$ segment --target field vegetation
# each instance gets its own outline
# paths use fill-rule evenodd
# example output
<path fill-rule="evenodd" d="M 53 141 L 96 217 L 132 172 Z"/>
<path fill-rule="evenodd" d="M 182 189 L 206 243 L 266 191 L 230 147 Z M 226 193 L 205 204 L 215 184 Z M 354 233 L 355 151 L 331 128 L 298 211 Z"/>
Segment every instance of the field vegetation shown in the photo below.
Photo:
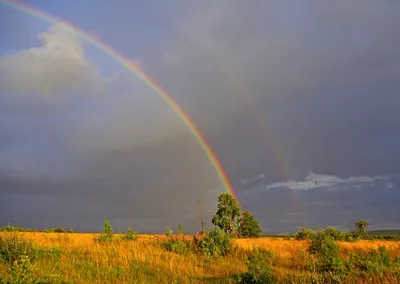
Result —
<path fill-rule="evenodd" d="M 348 232 L 339 232 L 329 227 L 317 230 L 303 228 L 294 234 L 283 236 L 261 237 L 258 222 L 248 211 L 242 213 L 230 195 L 224 194 L 219 197 L 218 209 L 213 219 L 214 227 L 196 235 L 185 235 L 181 224 L 176 231 L 168 227 L 163 235 L 139 235 L 129 227 L 126 233 L 115 233 L 110 222 L 106 219 L 102 233 L 78 233 L 60 228 L 39 232 L 16 227 L 9 225 L 1 228 L 0 239 L 0 278 L 3 283 L 400 283 L 400 245 L 395 234 L 388 240 L 380 238 L 381 234 L 371 234 L 367 232 L 368 220 L 356 221 L 353 229 Z"/>

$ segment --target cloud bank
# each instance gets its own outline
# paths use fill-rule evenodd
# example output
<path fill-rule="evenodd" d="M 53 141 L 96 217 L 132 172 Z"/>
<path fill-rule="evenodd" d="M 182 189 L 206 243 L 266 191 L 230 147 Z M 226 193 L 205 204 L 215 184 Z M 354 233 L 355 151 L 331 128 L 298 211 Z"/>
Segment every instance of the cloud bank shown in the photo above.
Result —
<path fill-rule="evenodd" d="M 399 185 L 395 177 L 399 174 L 400 119 L 399 78 L 400 70 L 399 3 L 395 1 L 380 2 L 369 0 L 322 2 L 312 0 L 303 2 L 261 1 L 248 2 L 227 0 L 202 2 L 172 1 L 169 7 L 160 19 L 127 16 L 123 11 L 135 11 L 132 3 L 120 3 L 106 14 L 132 27 L 129 33 L 117 23 L 103 26 L 101 32 L 106 42 L 108 37 L 123 54 L 139 60 L 144 69 L 166 89 L 190 115 L 211 143 L 233 183 L 243 206 L 254 212 L 267 232 L 291 230 L 305 221 L 310 226 L 322 225 L 346 226 L 357 218 L 370 218 L 373 225 L 396 226 Z M 55 28 L 42 33 L 43 44 L 38 47 L 26 46 L 1 58 L 0 138 L 0 179 L 2 223 L 14 222 L 30 226 L 64 226 L 101 228 L 102 220 L 107 218 L 121 226 L 134 225 L 139 230 L 163 230 L 165 225 L 182 224 L 189 230 L 198 230 L 195 220 L 198 198 L 204 198 L 207 217 L 215 211 L 215 198 L 222 189 L 214 171 L 195 140 L 173 112 L 150 89 L 123 70 L 102 69 L 100 62 L 89 60 L 88 48 L 73 36 Z M 133 46 L 148 46 L 137 55 Z M 92 11 L 94 15 L 101 14 L 100 5 Z M 261 179 L 244 180 L 262 173 Z M 390 180 L 378 179 L 390 176 Z"/>

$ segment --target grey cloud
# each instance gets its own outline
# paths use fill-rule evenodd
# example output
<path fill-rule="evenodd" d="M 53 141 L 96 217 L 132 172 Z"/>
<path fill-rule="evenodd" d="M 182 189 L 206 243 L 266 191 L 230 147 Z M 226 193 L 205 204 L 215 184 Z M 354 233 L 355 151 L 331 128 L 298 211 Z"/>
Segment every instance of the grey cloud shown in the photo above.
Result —
<path fill-rule="evenodd" d="M 352 4 L 342 1 L 321 4 L 314 1 L 307 1 L 301 4 L 272 1 L 256 1 L 250 5 L 235 1 L 220 1 L 211 3 L 196 16 L 192 16 L 180 31 L 175 39 L 163 46 L 161 59 L 165 60 L 165 66 L 155 62 L 150 74 L 155 74 L 194 117 L 201 127 L 211 138 L 226 164 L 238 164 L 245 176 L 267 168 L 274 172 L 277 165 L 266 144 L 279 149 L 294 178 L 298 178 L 311 171 L 341 174 L 374 175 L 379 173 L 398 172 L 396 142 L 399 138 L 397 114 L 400 106 L 398 96 L 399 47 L 400 43 L 396 27 L 399 23 L 397 3 L 384 3 L 356 1 Z M 275 179 L 283 178 L 276 172 Z M 265 135 L 265 128 L 270 134 Z"/>
<path fill-rule="evenodd" d="M 266 191 L 258 192 L 250 187 L 303 179 L 309 172 L 340 177 L 345 180 L 352 176 L 382 176 L 399 173 L 399 109 L 400 39 L 397 28 L 400 24 L 399 3 L 394 1 L 310 1 L 301 2 L 265 1 L 213 1 L 198 3 L 183 1 L 176 12 L 168 10 L 176 25 L 171 37 L 161 39 L 139 58 L 142 65 L 184 108 L 207 137 L 233 181 L 243 206 L 254 212 L 267 232 L 291 230 L 305 220 L 310 226 L 326 224 L 345 227 L 357 218 L 371 218 L 375 223 L 396 224 L 397 207 L 393 202 L 398 196 L 399 185 L 394 181 L 392 188 L 379 183 L 380 190 L 361 183 L 350 190 L 344 182 L 335 191 L 313 190 L 294 192 L 287 188 L 270 188 Z M 196 211 L 196 199 L 204 197 L 208 214 L 215 210 L 215 196 L 222 191 L 214 171 L 194 139 L 178 119 L 157 96 L 136 80 L 128 84 L 122 74 L 107 81 L 107 94 L 115 92 L 118 97 L 101 96 L 100 100 L 88 99 L 75 104 L 74 100 L 41 104 L 32 99 L 23 105 L 11 99 L 7 108 L 0 104 L 1 130 L 8 135 L 0 140 L 3 150 L 8 156 L 6 166 L 17 165 L 4 173 L 2 192 L 17 200 L 12 191 L 27 197 L 30 185 L 35 184 L 35 190 L 53 199 L 54 204 L 61 202 L 56 196 L 80 197 L 76 204 L 78 216 L 60 209 L 58 217 L 67 216 L 65 223 L 86 217 L 88 221 L 101 223 L 103 218 L 112 216 L 122 226 L 136 219 L 139 228 L 162 230 L 158 226 L 181 222 L 184 226 L 193 224 Z M 49 134 L 39 139 L 26 128 L 22 119 L 35 118 L 35 130 L 43 129 L 43 122 L 61 113 L 63 118 L 46 126 Z M 15 171 L 23 172 L 24 166 L 30 162 L 36 170 L 25 174 L 38 180 L 18 185 Z M 264 172 L 264 178 L 244 184 L 239 181 L 258 174 Z M 47 149 L 53 154 L 53 160 L 37 158 Z M 43 171 L 49 175 L 57 169 L 59 181 L 43 176 Z M 8 215 L 23 220 L 15 211 L 8 208 Z M 32 214 L 34 208 L 28 207 L 26 214 Z M 57 206 L 49 205 L 48 210 L 57 210 Z M 11 122 L 17 127 L 9 128 Z"/>
<path fill-rule="evenodd" d="M 31 94 L 34 93 L 48 96 L 54 94 L 55 90 L 59 94 L 77 87 L 81 87 L 86 85 L 87 92 L 96 86 L 97 75 L 95 71 L 85 58 L 82 44 L 76 36 L 61 25 L 53 27 L 47 31 L 38 35 L 43 45 L 40 47 L 36 47 L 20 52 L 3 57 L 0 61 L 0 71 L 2 75 L 1 85 L 5 93 Z M 99 88 L 95 91 L 99 92 Z"/>

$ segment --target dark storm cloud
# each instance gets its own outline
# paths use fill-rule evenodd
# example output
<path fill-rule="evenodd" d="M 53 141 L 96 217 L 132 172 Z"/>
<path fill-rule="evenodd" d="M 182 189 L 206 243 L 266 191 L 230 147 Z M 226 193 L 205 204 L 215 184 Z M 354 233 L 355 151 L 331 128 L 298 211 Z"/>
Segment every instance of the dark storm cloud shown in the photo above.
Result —
<path fill-rule="evenodd" d="M 343 185 L 331 191 L 316 189 L 294 193 L 287 188 L 253 191 L 238 181 L 264 173 L 263 186 L 288 178 L 277 165 L 276 156 L 295 180 L 302 180 L 311 171 L 346 178 L 352 176 L 374 176 L 399 173 L 400 85 L 400 3 L 393 1 L 341 1 L 291 1 L 293 2 L 271 1 L 210 1 L 201 5 L 185 2 L 176 13 L 170 12 L 176 26 L 171 36 L 154 45 L 140 58 L 145 70 L 166 88 L 191 116 L 210 141 L 235 185 L 243 205 L 253 211 L 267 231 L 293 230 L 304 219 L 311 226 L 328 224 L 347 227 L 356 218 L 370 218 L 376 223 L 394 224 L 395 205 L 389 201 L 397 197 L 398 185 L 383 191 L 368 187 L 350 188 Z M 7 158 L 0 162 L 1 188 L 6 219 L 0 222 L 17 221 L 30 226 L 64 225 L 98 229 L 103 219 L 109 218 L 120 226 L 137 225 L 138 230 L 163 230 L 164 225 L 182 224 L 192 230 L 198 230 L 196 199 L 204 199 L 207 217 L 215 210 L 215 198 L 222 189 L 214 172 L 200 148 L 176 116 L 144 86 L 134 81 L 125 92 L 134 95 L 81 101 L 62 99 L 45 106 L 32 99 L 25 103 L 10 99 L 0 106 L 1 155 Z M 75 79 L 68 64 L 65 70 L 70 80 Z M 294 194 L 301 200 L 301 213 L 295 203 Z M 135 41 L 123 34 L 125 41 Z M 377 209 L 372 214 L 369 210 L 372 206 Z M 25 217 L 30 216 L 32 225 Z M 18 212 L 17 207 L 26 208 Z"/>
<path fill-rule="evenodd" d="M 163 53 L 170 72 L 160 72 L 160 78 L 198 119 L 206 132 L 214 123 L 226 123 L 226 127 L 215 131 L 220 138 L 216 145 L 227 164 L 233 163 L 240 164 L 243 171 L 247 168 L 276 168 L 262 133 L 266 127 L 286 160 L 285 162 L 295 176 L 300 177 L 312 170 L 344 175 L 398 172 L 399 152 L 395 150 L 398 140 L 400 99 L 398 95 L 400 70 L 400 38 L 396 27 L 400 24 L 399 3 L 393 2 L 378 3 L 371 1 L 337 1 L 333 3 L 310 1 L 299 4 L 270 1 L 258 1 L 251 4 L 231 1 L 214 3 L 208 12 L 192 19 L 184 27 L 177 40 L 171 43 L 173 47 Z M 247 101 L 252 101 L 256 109 L 243 108 Z M 223 116 L 219 115 L 222 109 L 226 110 Z M 258 117 L 261 112 L 262 123 Z"/>

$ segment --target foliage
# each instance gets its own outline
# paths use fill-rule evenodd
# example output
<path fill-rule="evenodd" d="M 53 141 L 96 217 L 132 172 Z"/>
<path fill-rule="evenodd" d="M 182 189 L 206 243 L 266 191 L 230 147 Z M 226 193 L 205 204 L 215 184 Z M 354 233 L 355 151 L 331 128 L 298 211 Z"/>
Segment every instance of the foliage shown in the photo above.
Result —
<path fill-rule="evenodd" d="M 350 257 L 347 266 L 349 271 L 358 271 L 362 274 L 376 274 L 378 275 L 388 271 L 396 263 L 391 258 L 385 246 L 381 246 L 376 250 L 371 250 L 368 254 L 354 252 L 350 253 Z"/>
<path fill-rule="evenodd" d="M 238 223 L 240 216 L 240 209 L 234 198 L 231 194 L 226 193 L 222 193 L 218 199 L 218 209 L 216 213 L 213 217 L 212 222 L 213 224 L 226 232 L 235 234 L 237 230 Z"/>
<path fill-rule="evenodd" d="M 261 234 L 262 230 L 257 219 L 247 210 L 246 209 L 240 218 L 239 223 L 239 228 L 238 232 L 241 237 L 246 237 L 250 238 L 257 237 Z"/>
<path fill-rule="evenodd" d="M 112 241 L 114 237 L 114 234 L 112 226 L 109 220 L 105 220 L 103 227 L 103 231 L 98 238 L 95 238 L 96 242 L 97 241 L 103 242 Z"/>
<path fill-rule="evenodd" d="M 2 227 L 0 227 L 0 232 L 36 232 L 40 231 L 38 229 L 26 228 L 25 228 L 14 226 L 9 223 L 7 224 L 9 225 Z"/>
<path fill-rule="evenodd" d="M 182 226 L 180 225 L 182 224 L 178 224 L 178 232 L 179 236 L 183 236 L 182 237 L 184 236 L 184 231 Z"/>
<path fill-rule="evenodd" d="M 291 235 L 290 234 L 286 234 L 285 236 L 284 234 L 284 239 L 287 240 L 291 240 Z"/>
<path fill-rule="evenodd" d="M 322 231 L 319 231 L 311 237 L 311 241 L 308 247 L 307 251 L 312 255 L 316 255 L 317 259 L 317 266 L 319 271 L 324 272 L 338 272 L 342 271 L 344 263 L 340 255 L 340 247 L 335 241 L 333 237 L 328 234 L 326 234 Z"/>
<path fill-rule="evenodd" d="M 73 233 L 73 232 L 72 228 L 68 228 L 67 231 L 69 233 Z"/>
<path fill-rule="evenodd" d="M 172 229 L 168 227 L 165 228 L 167 228 L 167 232 L 165 233 L 166 237 L 172 237 L 173 233 Z"/>
<path fill-rule="evenodd" d="M 188 251 L 188 247 L 186 243 L 182 240 L 177 238 L 171 238 L 166 240 L 161 243 L 163 248 L 167 251 L 174 252 L 180 254 L 184 254 Z"/>
<path fill-rule="evenodd" d="M 26 255 L 21 255 L 21 257 L 17 260 L 13 261 L 13 263 L 11 264 L 9 269 L 7 269 L 8 279 L 7 279 L 9 283 L 22 284 L 33 284 L 40 283 L 40 279 L 37 278 L 33 276 L 34 270 L 35 272 L 35 267 L 31 262 L 30 258 Z"/>
<path fill-rule="evenodd" d="M 21 235 L 15 232 L 11 233 L 6 233 L 0 234 L 0 260 L 5 262 L 11 264 L 19 260 L 23 256 L 28 257 L 32 260 L 38 258 L 40 250 L 31 240 L 25 238 Z"/>
<path fill-rule="evenodd" d="M 138 239 L 137 232 L 132 230 L 132 226 L 131 228 L 129 225 L 127 233 L 121 238 L 124 240 L 132 241 L 136 241 Z"/>
<path fill-rule="evenodd" d="M 59 227 L 57 228 L 47 228 L 43 231 L 46 233 L 65 233 L 65 230 L 63 228 Z"/>
<path fill-rule="evenodd" d="M 214 227 L 206 231 L 203 237 L 199 240 L 195 238 L 195 244 L 201 252 L 203 256 L 209 257 L 218 256 L 224 256 L 228 254 L 232 249 L 231 236 L 229 234 L 218 227 Z"/>
<path fill-rule="evenodd" d="M 316 233 L 312 230 L 308 228 L 304 227 L 302 227 L 300 231 L 296 231 L 295 235 L 294 233 L 294 238 L 297 240 L 308 240 L 312 238 L 315 234 Z"/>
<path fill-rule="evenodd" d="M 180 254 L 185 254 L 189 249 L 190 245 L 183 239 L 183 235 L 179 234 L 178 238 L 173 236 L 173 231 L 168 227 L 167 226 L 167 231 L 165 234 L 167 238 L 167 239 L 161 242 L 161 246 L 167 251 L 174 252 Z M 183 231 L 183 230 L 180 224 L 179 227 L 179 231 Z"/>
<path fill-rule="evenodd" d="M 342 251 L 343 259 L 338 255 L 332 242 L 333 238 L 341 238 L 335 230 L 325 229 L 315 233 L 315 240 L 311 239 L 307 242 L 285 241 L 280 238 L 264 238 L 248 240 L 231 240 L 240 247 L 233 252 L 232 245 L 228 253 L 215 258 L 201 257 L 211 255 L 204 253 L 200 246 L 201 237 L 195 241 L 178 234 L 171 234 L 170 238 L 151 236 L 143 237 L 147 241 L 139 242 L 105 242 L 101 245 L 90 245 L 91 235 L 77 234 L 68 237 L 73 240 L 74 245 L 64 240 L 64 236 L 57 236 L 45 234 L 32 234 L 13 232 L 4 232 L 0 233 L 2 255 L 19 256 L 8 261 L 4 260 L 0 261 L 0 282 L 11 283 L 34 283 L 40 279 L 42 283 L 234 283 L 238 281 L 242 283 L 317 283 L 400 283 L 400 252 L 396 242 L 370 242 L 360 241 L 355 244 L 346 244 Z M 17 237 L 19 241 L 15 249 L 10 250 L 13 236 Z M 24 242 L 30 243 L 35 248 L 24 250 Z M 211 242 L 207 234 L 204 240 L 214 244 L 219 243 L 213 237 Z M 259 246 L 249 253 L 248 247 L 253 244 Z M 271 248 L 274 252 L 263 250 L 261 246 Z M 170 243 L 164 246 L 158 245 L 165 240 Z M 333 260 L 336 258 L 340 264 L 339 269 Z M 308 254 L 303 248 L 308 243 Z M 174 252 L 166 254 L 165 249 Z M 229 237 L 227 233 L 215 228 Z M 387 246 L 378 248 L 378 244 Z M 208 245 L 204 247 L 211 251 Z"/>
<path fill-rule="evenodd" d="M 238 283 L 249 284 L 247 283 L 262 284 L 274 283 L 277 281 L 273 275 L 273 269 L 271 265 L 271 259 L 273 255 L 272 251 L 266 251 L 265 249 L 254 247 L 252 253 L 248 257 L 248 261 L 246 265 L 248 269 L 247 273 L 243 273 L 238 276 Z"/>
<path fill-rule="evenodd" d="M 369 225 L 370 224 L 368 220 L 360 220 L 354 223 L 353 235 L 354 239 L 357 239 L 364 238 L 368 237 L 367 229 Z"/>

